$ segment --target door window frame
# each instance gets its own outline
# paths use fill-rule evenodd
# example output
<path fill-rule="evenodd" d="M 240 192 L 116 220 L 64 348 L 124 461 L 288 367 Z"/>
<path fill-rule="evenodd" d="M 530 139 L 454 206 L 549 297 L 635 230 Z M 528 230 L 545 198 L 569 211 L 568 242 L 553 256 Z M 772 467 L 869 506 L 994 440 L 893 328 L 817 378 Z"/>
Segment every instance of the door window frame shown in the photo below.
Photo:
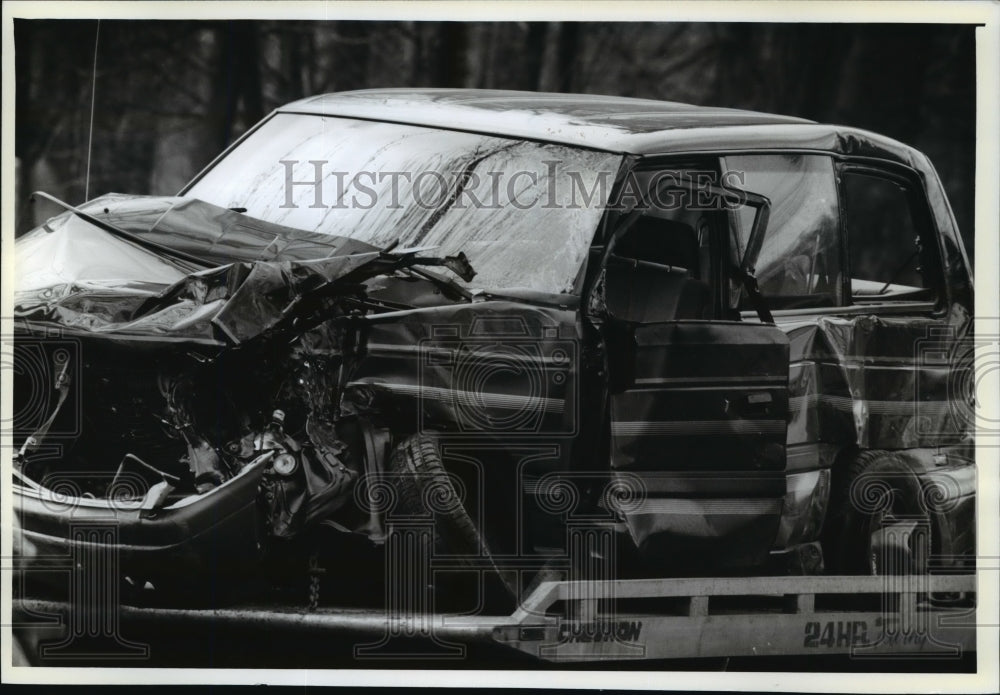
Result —
<path fill-rule="evenodd" d="M 918 171 L 907 165 L 887 159 L 844 154 L 810 148 L 745 147 L 721 150 L 707 150 L 647 155 L 623 161 L 623 174 L 612 189 L 611 200 L 617 200 L 618 189 L 625 177 L 637 170 L 664 168 L 680 169 L 701 166 L 715 171 L 721 177 L 722 157 L 729 155 L 783 155 L 794 154 L 827 156 L 833 161 L 838 205 L 842 282 L 842 305 L 833 307 L 817 307 L 790 309 L 771 309 L 775 318 L 820 315 L 893 314 L 919 314 L 938 316 L 944 314 L 953 297 L 944 273 L 944 250 L 937 218 L 933 215 L 923 178 Z M 904 185 L 910 201 L 912 217 L 924 244 L 931 243 L 926 236 L 933 236 L 935 268 L 931 282 L 937 293 L 936 301 L 888 300 L 882 303 L 855 304 L 851 292 L 851 274 L 845 214 L 842 173 L 849 170 L 861 170 L 872 175 L 893 179 Z M 592 249 L 597 254 L 597 262 L 591 262 L 583 288 L 581 305 L 587 313 L 596 280 L 607 259 L 603 257 L 607 242 L 622 215 L 609 209 L 601 221 Z M 725 247 L 712 252 L 717 265 L 729 262 L 730 242 L 728 228 L 720 240 Z M 759 320 L 756 311 L 739 311 L 738 320 L 755 322 Z M 715 301 L 725 303 L 723 294 L 718 294 Z"/>
<path fill-rule="evenodd" d="M 907 310 L 937 314 L 944 311 L 951 299 L 944 272 L 943 253 L 939 231 L 931 210 L 922 178 L 916 171 L 908 167 L 883 160 L 863 158 L 837 157 L 836 170 L 840 218 L 841 246 L 845 307 L 852 309 L 851 313 L 901 313 Z M 932 261 L 934 268 L 929 272 L 922 272 L 928 288 L 935 291 L 935 299 L 922 301 L 888 297 L 881 301 L 856 302 L 852 290 L 853 271 L 851 265 L 850 233 L 847 227 L 846 200 L 844 175 L 850 173 L 865 175 L 894 183 L 902 189 L 909 206 L 910 216 L 923 250 L 918 260 L 923 268 L 928 264 L 924 261 Z"/>

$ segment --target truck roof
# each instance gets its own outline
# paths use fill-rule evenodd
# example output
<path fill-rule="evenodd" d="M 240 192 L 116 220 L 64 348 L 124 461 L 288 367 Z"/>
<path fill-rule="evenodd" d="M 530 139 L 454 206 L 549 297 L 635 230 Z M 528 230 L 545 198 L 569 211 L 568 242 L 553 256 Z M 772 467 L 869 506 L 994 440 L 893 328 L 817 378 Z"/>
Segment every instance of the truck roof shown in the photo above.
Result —
<path fill-rule="evenodd" d="M 805 119 L 759 112 L 626 97 L 517 91 L 430 88 L 426 89 L 373 89 L 326 94 L 306 98 L 278 108 L 278 112 L 305 113 L 386 121 L 530 139 L 614 152 L 644 155 L 736 149 L 793 149 L 876 156 L 914 165 L 914 150 L 889 138 L 855 128 L 819 124 Z"/>

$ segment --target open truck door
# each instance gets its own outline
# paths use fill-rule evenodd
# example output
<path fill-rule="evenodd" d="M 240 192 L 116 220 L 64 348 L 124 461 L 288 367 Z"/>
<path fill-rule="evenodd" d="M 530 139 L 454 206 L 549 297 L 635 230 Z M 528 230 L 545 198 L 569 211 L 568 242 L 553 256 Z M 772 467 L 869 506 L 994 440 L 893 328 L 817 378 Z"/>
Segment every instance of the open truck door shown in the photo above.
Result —
<path fill-rule="evenodd" d="M 627 214 L 611 237 L 597 289 L 601 299 L 609 365 L 610 463 L 613 477 L 642 486 L 638 499 L 616 510 L 645 559 L 670 567 L 670 558 L 682 554 L 687 564 L 709 568 L 759 565 L 766 557 L 778 529 L 785 489 L 785 451 L 788 405 L 789 342 L 785 333 L 775 326 L 754 278 L 752 262 L 766 226 L 769 202 L 761 196 L 709 186 L 680 188 L 707 206 L 681 206 L 664 210 L 651 206 Z M 728 206 L 750 207 L 754 213 L 753 229 L 739 268 L 726 260 Z M 739 280 L 758 309 L 759 323 L 720 318 L 720 302 L 714 300 L 731 277 Z"/>

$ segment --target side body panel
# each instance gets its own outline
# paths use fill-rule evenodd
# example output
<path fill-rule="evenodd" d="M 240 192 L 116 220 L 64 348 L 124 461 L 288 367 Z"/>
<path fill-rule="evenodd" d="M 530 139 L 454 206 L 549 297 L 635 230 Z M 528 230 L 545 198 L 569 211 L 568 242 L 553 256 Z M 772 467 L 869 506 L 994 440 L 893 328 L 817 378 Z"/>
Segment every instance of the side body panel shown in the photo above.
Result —
<path fill-rule="evenodd" d="M 779 325 L 789 335 L 790 355 L 788 453 L 788 485 L 783 523 L 774 547 L 780 548 L 817 539 L 825 516 L 831 485 L 837 482 L 838 463 L 846 464 L 857 450 L 873 449 L 909 452 L 918 476 L 932 469 L 957 465 L 951 453 L 971 436 L 965 378 L 971 365 L 963 364 L 962 355 L 969 328 L 960 309 L 949 317 L 878 315 L 874 313 L 854 316 L 825 316 L 779 320 Z M 969 497 L 964 472 L 955 499 Z M 935 452 L 941 452 L 939 466 L 930 464 Z"/>

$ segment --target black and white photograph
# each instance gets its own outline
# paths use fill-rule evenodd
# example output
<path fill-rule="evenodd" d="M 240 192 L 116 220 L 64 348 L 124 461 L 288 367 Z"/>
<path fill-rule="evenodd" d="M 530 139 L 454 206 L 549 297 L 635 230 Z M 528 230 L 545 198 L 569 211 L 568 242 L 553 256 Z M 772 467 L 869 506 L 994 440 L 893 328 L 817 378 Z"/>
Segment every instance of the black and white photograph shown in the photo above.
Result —
<path fill-rule="evenodd" d="M 889 692 L 990 692 L 999 687 L 997 622 L 1000 350 L 998 248 L 1000 6 L 990 3 L 182 3 L 5 3 L 3 7 L 3 476 L 2 669 L 7 683 L 420 685 Z"/>

